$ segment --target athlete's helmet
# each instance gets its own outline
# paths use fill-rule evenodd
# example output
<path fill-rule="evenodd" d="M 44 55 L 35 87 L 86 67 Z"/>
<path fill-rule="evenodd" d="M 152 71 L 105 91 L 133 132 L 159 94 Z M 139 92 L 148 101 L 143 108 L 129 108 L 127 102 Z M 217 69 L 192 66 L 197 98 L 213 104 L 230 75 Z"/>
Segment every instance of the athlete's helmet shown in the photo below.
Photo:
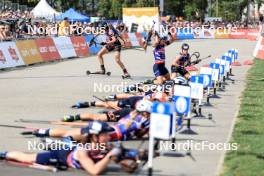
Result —
<path fill-rule="evenodd" d="M 107 123 L 98 121 L 93 121 L 95 122 L 90 122 L 86 128 L 82 128 L 82 134 L 84 133 L 91 134 L 95 134 L 106 133 L 114 131 L 114 128 L 113 128 L 109 125 Z"/>
<path fill-rule="evenodd" d="M 184 50 L 189 50 L 189 45 L 187 43 L 183 43 L 181 47 L 183 51 Z"/>
<path fill-rule="evenodd" d="M 175 78 L 174 79 L 175 84 L 185 85 L 189 83 L 188 82 L 184 77 L 180 76 Z"/>
<path fill-rule="evenodd" d="M 153 103 L 151 101 L 147 100 L 141 100 L 137 102 L 136 106 L 136 110 L 140 112 L 147 112 L 151 113 L 152 109 L 152 107 Z"/>
<path fill-rule="evenodd" d="M 166 102 L 168 99 L 167 95 L 165 94 L 167 93 L 161 92 L 155 92 L 154 94 L 153 92 L 152 98 L 155 100 L 157 100 L 161 102 Z"/>

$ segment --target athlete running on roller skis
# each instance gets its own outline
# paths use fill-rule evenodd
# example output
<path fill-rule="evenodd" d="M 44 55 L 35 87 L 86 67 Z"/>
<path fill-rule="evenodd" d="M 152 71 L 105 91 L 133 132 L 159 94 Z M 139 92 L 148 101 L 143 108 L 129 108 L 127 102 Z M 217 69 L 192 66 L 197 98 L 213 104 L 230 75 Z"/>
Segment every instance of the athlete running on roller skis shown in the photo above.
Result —
<path fill-rule="evenodd" d="M 123 72 L 125 77 L 130 77 L 130 76 L 122 61 L 121 60 L 121 51 L 122 45 L 118 38 L 118 37 L 113 30 L 113 29 L 110 28 L 109 25 L 105 25 L 105 33 L 107 37 L 107 41 L 105 42 L 100 43 L 105 46 L 99 51 L 97 55 L 100 65 L 101 69 L 102 70 L 97 73 L 105 74 L 106 72 L 104 64 L 104 61 L 103 56 L 108 53 L 112 51 L 115 51 L 115 60 L 118 65 L 119 65 Z"/>

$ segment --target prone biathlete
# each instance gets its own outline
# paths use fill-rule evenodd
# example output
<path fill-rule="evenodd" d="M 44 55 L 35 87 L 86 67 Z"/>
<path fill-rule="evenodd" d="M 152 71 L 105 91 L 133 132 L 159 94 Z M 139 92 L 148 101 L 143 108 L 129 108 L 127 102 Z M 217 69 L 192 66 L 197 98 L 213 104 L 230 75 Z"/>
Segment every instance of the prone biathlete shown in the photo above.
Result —
<path fill-rule="evenodd" d="M 95 120 L 100 121 L 115 122 L 119 120 L 123 117 L 129 114 L 133 109 L 129 108 L 122 108 L 124 109 L 117 110 L 111 111 L 113 110 L 103 112 L 102 114 L 98 114 L 84 113 L 73 115 L 65 115 L 62 120 L 64 122 L 70 122 L 82 120 L 81 121 Z"/>
<path fill-rule="evenodd" d="M 104 64 L 104 61 L 103 56 L 108 53 L 112 51 L 115 51 L 115 60 L 118 65 L 119 65 L 123 72 L 125 77 L 130 77 L 130 76 L 126 68 L 121 60 L 121 51 L 122 45 L 118 38 L 118 36 L 116 36 L 114 31 L 112 29 L 111 30 L 107 24 L 105 27 L 105 33 L 107 37 L 107 38 L 106 42 L 102 42 L 101 44 L 105 46 L 99 51 L 97 55 L 100 65 L 101 69 L 102 70 L 97 73 L 105 74 L 106 72 Z"/>
<path fill-rule="evenodd" d="M 37 164 L 52 166 L 58 166 L 58 164 L 67 168 L 84 169 L 88 174 L 93 175 L 97 175 L 103 172 L 106 168 L 110 162 L 112 160 L 117 157 L 121 154 L 121 149 L 117 147 L 107 147 L 111 136 L 108 134 L 115 130 L 105 123 L 97 122 L 93 129 L 89 131 L 89 134 L 86 134 L 87 141 L 91 147 L 88 148 L 84 147 L 78 147 L 66 149 L 54 150 L 49 151 L 45 152 L 35 153 L 30 154 L 22 152 L 16 151 L 4 152 L 0 152 L 0 159 L 10 160 L 25 163 L 32 164 L 36 163 Z M 98 143 L 99 146 L 103 145 L 106 147 L 98 148 Z"/>
<path fill-rule="evenodd" d="M 134 138 L 139 138 L 146 134 L 148 132 L 149 128 L 149 119 L 152 108 L 152 102 L 151 102 L 147 100 L 142 100 L 137 103 L 136 108 L 136 109 L 126 116 L 120 119 L 115 125 L 111 125 L 111 127 L 115 130 L 111 132 L 109 132 L 111 139 L 109 140 L 113 141 L 124 140 L 128 140 Z M 70 124 L 79 126 L 82 125 L 85 127 L 81 128 L 69 130 L 63 129 L 40 129 L 33 131 L 33 135 L 37 136 L 38 137 L 55 137 L 59 138 L 66 137 L 70 137 L 72 140 L 84 143 L 88 140 L 86 134 L 89 134 L 90 129 L 91 131 L 91 126 L 93 126 L 94 121 L 90 121 L 88 122 L 69 122 Z"/>

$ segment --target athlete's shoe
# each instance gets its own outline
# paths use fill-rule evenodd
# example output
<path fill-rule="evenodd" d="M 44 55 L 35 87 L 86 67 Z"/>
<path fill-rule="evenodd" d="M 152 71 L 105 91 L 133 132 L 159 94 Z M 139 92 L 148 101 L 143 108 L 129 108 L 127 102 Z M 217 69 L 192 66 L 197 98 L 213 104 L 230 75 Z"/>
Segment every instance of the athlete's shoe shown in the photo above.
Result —
<path fill-rule="evenodd" d="M 149 79 L 147 80 L 146 80 L 140 83 L 145 84 L 152 84 L 153 82 L 154 81 Z"/>
<path fill-rule="evenodd" d="M 0 152 L 0 160 L 2 160 L 6 159 L 7 152 Z"/>
<path fill-rule="evenodd" d="M 89 102 L 77 102 L 76 104 L 71 107 L 74 108 L 78 108 L 76 109 L 83 108 L 88 108 L 90 106 Z"/>
<path fill-rule="evenodd" d="M 75 119 L 73 115 L 64 115 L 62 121 L 65 122 L 71 122 L 75 121 Z"/>

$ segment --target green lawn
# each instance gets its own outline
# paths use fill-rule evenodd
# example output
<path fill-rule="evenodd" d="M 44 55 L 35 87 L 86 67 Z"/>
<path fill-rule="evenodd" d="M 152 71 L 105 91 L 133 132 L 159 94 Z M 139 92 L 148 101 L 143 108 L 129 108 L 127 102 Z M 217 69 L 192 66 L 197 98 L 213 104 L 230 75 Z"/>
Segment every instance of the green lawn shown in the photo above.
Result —
<path fill-rule="evenodd" d="M 237 151 L 228 152 L 225 158 L 224 165 L 224 169 L 221 175 L 226 176 L 264 176 L 264 60 L 259 60 L 255 59 L 255 64 L 250 70 L 247 77 L 247 86 L 244 92 L 243 91 L 243 96 L 238 117 L 236 123 L 232 136 L 231 142 L 238 143 L 239 147 Z"/>

